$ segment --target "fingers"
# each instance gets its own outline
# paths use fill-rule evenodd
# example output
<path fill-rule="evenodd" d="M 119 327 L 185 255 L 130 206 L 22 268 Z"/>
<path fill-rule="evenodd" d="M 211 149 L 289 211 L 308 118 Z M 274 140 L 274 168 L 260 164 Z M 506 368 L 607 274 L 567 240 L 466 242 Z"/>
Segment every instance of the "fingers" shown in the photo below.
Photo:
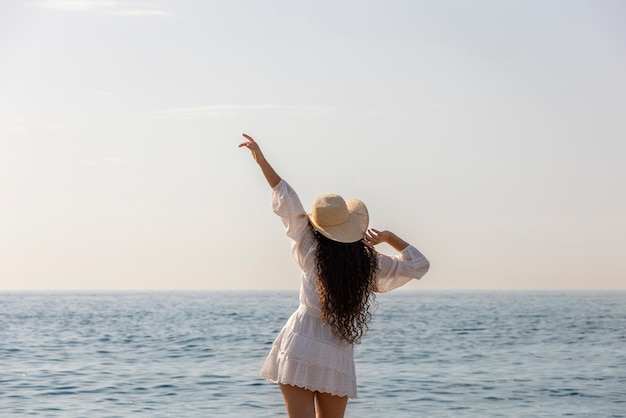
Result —
<path fill-rule="evenodd" d="M 254 139 L 250 136 L 244 133 L 243 132 L 242 136 L 248 140 L 247 142 L 243 142 L 238 145 L 238 147 L 246 147 L 252 151 L 254 152 L 254 150 L 258 150 L 258 145 Z"/>
<path fill-rule="evenodd" d="M 373 228 L 366 230 L 363 236 L 363 243 L 371 247 L 382 243 L 387 242 L 387 236 L 386 231 L 382 231 Z"/>
<path fill-rule="evenodd" d="M 238 147 L 245 147 L 251 150 L 252 151 L 258 151 L 259 149 L 258 144 L 250 142 L 246 142 L 239 144 Z"/>
<path fill-rule="evenodd" d="M 364 235 L 362 240 L 361 241 L 367 246 L 372 247 L 376 244 L 372 238 L 372 237 L 367 234 L 367 231 Z"/>
<path fill-rule="evenodd" d="M 381 241 L 379 236 L 376 230 L 372 229 L 368 229 L 364 234 L 363 243 L 369 246 L 373 246 L 379 244 Z"/>
<path fill-rule="evenodd" d="M 238 147 L 246 147 L 252 150 L 253 147 L 257 146 L 257 144 L 252 137 L 244 133 L 243 132 L 242 136 L 248 140 L 247 142 L 243 142 L 238 145 Z"/>
<path fill-rule="evenodd" d="M 256 143 L 254 139 L 250 136 L 244 133 L 241 135 L 246 138 L 249 141 L 253 143 Z"/>

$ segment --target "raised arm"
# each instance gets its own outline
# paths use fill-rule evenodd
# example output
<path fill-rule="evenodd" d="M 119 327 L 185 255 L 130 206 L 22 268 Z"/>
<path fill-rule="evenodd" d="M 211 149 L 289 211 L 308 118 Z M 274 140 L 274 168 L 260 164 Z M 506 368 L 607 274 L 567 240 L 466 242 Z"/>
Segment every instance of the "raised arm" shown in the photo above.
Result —
<path fill-rule="evenodd" d="M 257 163 L 260 167 L 269 185 L 273 188 L 279 184 L 281 180 L 281 178 L 276 172 L 266 159 L 261 150 L 259 146 L 253 138 L 248 135 L 244 133 L 243 136 L 247 141 L 240 144 L 239 143 L 239 147 L 244 147 L 248 148 L 251 152 L 253 157 Z"/>
<path fill-rule="evenodd" d="M 366 245 L 373 246 L 378 244 L 384 242 L 392 246 L 399 254 L 395 256 L 390 256 L 378 253 L 378 268 L 374 290 L 376 292 L 386 292 L 402 286 L 410 281 L 414 279 L 419 279 L 427 273 L 430 266 L 429 262 L 419 250 L 406 242 L 390 231 L 381 231 L 374 229 L 369 229 L 364 235 L 363 241 Z"/>

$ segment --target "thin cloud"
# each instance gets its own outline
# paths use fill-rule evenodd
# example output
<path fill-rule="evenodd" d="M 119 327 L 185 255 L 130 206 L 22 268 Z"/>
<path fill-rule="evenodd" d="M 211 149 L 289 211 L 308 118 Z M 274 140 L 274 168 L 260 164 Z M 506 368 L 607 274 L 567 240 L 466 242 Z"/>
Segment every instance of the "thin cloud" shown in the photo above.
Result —
<path fill-rule="evenodd" d="M 150 6 L 142 7 L 135 7 L 131 9 L 124 7 L 128 5 L 122 2 L 111 0 L 43 0 L 35 4 L 47 9 L 75 11 L 89 11 L 121 16 L 167 16 L 172 14 L 168 11 Z"/>
<path fill-rule="evenodd" d="M 114 158 L 104 158 L 99 161 L 93 160 L 82 160 L 79 162 L 81 165 L 90 166 L 111 165 L 123 165 L 131 163 L 129 162 L 131 161 L 121 158 L 116 158 L 118 157 Z"/>
<path fill-rule="evenodd" d="M 209 119 L 219 117 L 232 117 L 244 112 L 270 110 L 297 111 L 295 112 L 314 111 L 318 112 L 323 111 L 340 111 L 344 109 L 319 106 L 291 106 L 271 104 L 263 104 L 261 105 L 224 105 L 202 106 L 193 107 L 168 109 L 158 112 L 157 116 L 161 118 L 181 120 L 192 120 Z"/>
<path fill-rule="evenodd" d="M 106 0 L 45 0 L 38 3 L 41 7 L 49 9 L 81 11 L 117 7 L 118 3 L 119 2 Z"/>
<path fill-rule="evenodd" d="M 28 112 L 20 109 L 14 109 L 9 108 L 5 109 L 0 109 L 0 129 L 4 127 L 14 132 L 24 132 L 32 130 L 35 127 L 32 121 L 33 117 L 29 117 Z"/>
<path fill-rule="evenodd" d="M 58 124 L 51 124 L 46 127 L 46 129 L 49 131 L 56 131 L 65 130 L 66 128 L 66 126 Z"/>
<path fill-rule="evenodd" d="M 25 132 L 29 131 L 36 132 L 41 132 L 45 131 L 49 132 L 66 130 L 71 128 L 71 126 L 62 122 L 53 120 L 45 114 L 29 108 L 4 108 L 0 110 L 0 128 L 8 129 L 14 132 Z"/>
<path fill-rule="evenodd" d="M 111 164 L 115 165 L 119 165 L 128 164 L 129 162 L 130 161 L 125 159 L 119 158 L 108 158 L 104 160 Z"/>
<path fill-rule="evenodd" d="M 190 120 L 207 119 L 224 116 L 233 116 L 245 111 L 258 110 L 281 109 L 280 105 L 265 104 L 267 105 L 246 106 L 234 105 L 196 106 L 198 107 L 177 108 L 164 110 L 159 112 L 159 116 L 166 118 L 173 118 L 179 120 Z"/>
<path fill-rule="evenodd" d="M 127 16 L 167 16 L 172 13 L 162 10 L 158 9 L 133 9 L 131 10 L 123 10 L 112 13 L 116 15 Z"/>

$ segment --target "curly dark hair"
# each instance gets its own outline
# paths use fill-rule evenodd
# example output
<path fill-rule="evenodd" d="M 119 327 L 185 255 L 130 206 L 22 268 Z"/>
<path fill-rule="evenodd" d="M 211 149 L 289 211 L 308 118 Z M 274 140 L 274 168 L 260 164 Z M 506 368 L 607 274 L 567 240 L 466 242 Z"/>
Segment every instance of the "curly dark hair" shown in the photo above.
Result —
<path fill-rule="evenodd" d="M 342 243 L 329 239 L 312 228 L 317 240 L 316 263 L 316 271 L 318 278 L 317 288 L 320 295 L 321 312 L 324 321 L 332 327 L 334 334 L 350 343 L 358 344 L 367 331 L 371 315 L 370 309 L 375 303 L 374 289 L 376 272 L 378 267 L 376 250 L 360 241 L 352 243 Z"/>

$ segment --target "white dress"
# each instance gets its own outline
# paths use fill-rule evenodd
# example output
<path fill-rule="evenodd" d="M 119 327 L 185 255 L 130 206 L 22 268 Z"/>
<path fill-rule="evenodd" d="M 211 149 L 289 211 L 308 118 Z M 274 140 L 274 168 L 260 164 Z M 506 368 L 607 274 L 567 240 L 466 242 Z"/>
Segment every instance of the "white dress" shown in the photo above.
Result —
<path fill-rule="evenodd" d="M 353 353 L 353 345 L 333 335 L 331 327 L 325 323 L 321 316 L 319 296 L 316 290 L 315 256 L 316 240 L 308 225 L 308 218 L 297 194 L 286 181 L 282 180 L 273 190 L 273 211 L 280 216 L 286 228 L 286 233 L 292 240 L 292 250 L 294 258 L 302 270 L 299 306 L 289 319 L 275 340 L 261 371 L 261 376 L 274 383 L 282 383 L 339 396 L 356 397 L 356 377 Z M 429 270 L 429 261 L 414 247 L 410 245 L 396 256 L 378 255 L 378 270 L 376 278 L 376 287 L 379 292 L 385 292 L 399 287 L 413 279 L 420 279 Z"/>

